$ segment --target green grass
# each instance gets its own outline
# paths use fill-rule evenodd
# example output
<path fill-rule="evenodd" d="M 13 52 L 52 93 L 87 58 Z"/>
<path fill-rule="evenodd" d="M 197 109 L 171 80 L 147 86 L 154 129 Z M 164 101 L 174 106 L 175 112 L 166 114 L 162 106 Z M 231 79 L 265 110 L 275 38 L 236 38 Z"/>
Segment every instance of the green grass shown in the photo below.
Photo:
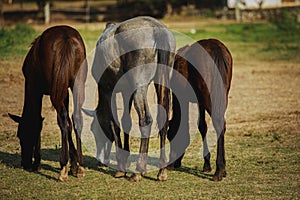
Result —
<path fill-rule="evenodd" d="M 299 35 L 300 28 L 296 28 L 287 30 L 278 27 L 273 24 L 269 23 L 253 23 L 249 24 L 245 23 L 241 23 L 239 24 L 218 24 L 210 25 L 197 30 L 196 34 L 187 33 L 185 34 L 196 40 L 204 38 L 216 38 L 220 40 L 226 44 L 229 48 L 234 56 L 234 60 L 250 60 L 254 57 L 258 60 L 264 61 L 279 60 L 300 60 L 300 33 Z"/>
<path fill-rule="evenodd" d="M 33 28 L 27 25 L 23 24 L 18 24 L 14 27 L 7 27 L 0 29 L 0 60 L 12 59 L 17 58 L 23 57 L 27 52 L 29 49 L 31 43 L 38 34 Z"/>
<path fill-rule="evenodd" d="M 216 38 L 224 42 L 226 46 L 228 46 L 233 55 L 235 61 L 246 60 L 250 60 L 254 57 L 258 60 L 264 61 L 281 60 L 300 60 L 300 32 L 299 24 L 286 26 L 275 22 L 273 23 L 245 23 L 217 24 L 205 25 L 196 30 L 195 34 L 184 32 L 179 34 L 174 33 L 177 39 L 177 46 L 179 47 L 196 40 L 208 38 Z M 2 28 L 0 31 L 0 59 L 13 59 L 17 57 L 23 57 L 29 49 L 31 43 L 39 33 L 29 26 L 23 24 L 19 24 L 13 28 Z M 82 35 L 87 48 L 87 52 L 92 51 L 102 30 L 91 31 L 84 29 L 78 30 Z M 177 37 L 184 33 L 185 37 Z"/>

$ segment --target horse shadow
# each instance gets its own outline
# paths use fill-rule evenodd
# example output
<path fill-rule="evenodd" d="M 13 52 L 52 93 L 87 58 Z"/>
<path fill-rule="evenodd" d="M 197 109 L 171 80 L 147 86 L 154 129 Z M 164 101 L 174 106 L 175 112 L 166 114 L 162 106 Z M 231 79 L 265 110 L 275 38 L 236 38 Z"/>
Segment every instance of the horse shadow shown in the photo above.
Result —
<path fill-rule="evenodd" d="M 206 172 L 204 172 L 196 167 L 197 168 L 192 168 L 185 166 L 181 166 L 181 167 L 174 169 L 169 170 L 172 171 L 176 171 L 181 172 L 195 176 L 202 179 L 207 179 L 211 181 L 213 180 L 213 174 L 210 174 Z"/>
<path fill-rule="evenodd" d="M 117 172 L 117 167 L 116 152 L 111 152 L 110 155 L 110 164 L 107 166 L 99 163 L 95 158 L 87 160 L 85 160 L 85 163 L 89 168 L 90 169 L 101 172 L 102 173 L 107 174 L 113 177 L 114 177 L 116 172 Z M 131 164 L 129 165 L 132 167 L 128 167 L 131 169 L 126 169 L 127 176 L 123 177 L 127 180 L 131 179 L 130 178 L 130 176 L 128 176 L 128 172 L 130 174 L 136 173 L 135 172 L 132 168 L 137 161 L 139 157 L 139 154 L 130 154 L 129 158 L 127 159 L 129 160 Z M 151 156 L 148 155 L 147 164 L 147 168 L 153 168 L 150 170 L 158 170 L 159 168 L 159 158 Z M 146 174 L 142 174 L 143 178 L 153 181 L 154 181 L 158 180 Z"/>
<path fill-rule="evenodd" d="M 41 149 L 42 157 L 41 165 L 41 169 L 59 174 L 60 170 L 60 167 L 55 166 L 42 161 L 50 161 L 59 163 L 59 159 L 61 150 L 59 149 L 52 149 L 46 148 L 48 149 Z M 117 167 L 116 165 L 110 163 L 109 167 L 100 165 L 96 158 L 88 155 L 84 155 L 84 163 L 83 167 L 87 168 L 90 170 L 98 171 L 98 172 L 109 175 L 114 177 Z M 4 152 L 0 151 L 0 163 L 8 167 L 16 169 L 23 169 L 21 165 L 21 157 L 20 153 L 14 153 Z M 158 158 L 153 157 L 149 156 L 148 159 L 148 164 L 155 165 L 153 166 L 158 167 Z M 38 171 L 33 173 L 35 173 L 45 177 L 51 180 L 58 180 L 58 178 L 49 175 L 40 171 Z M 115 152 L 111 152 L 111 161 L 116 164 Z M 138 158 L 138 155 L 131 155 L 130 160 L 135 162 Z M 150 180 L 154 180 L 153 178 L 145 175 L 143 177 Z M 133 171 L 129 171 L 129 173 L 134 173 Z M 127 179 L 130 177 L 124 177 Z"/>
<path fill-rule="evenodd" d="M 42 161 L 51 161 L 59 163 L 59 159 L 61 150 L 59 149 L 41 149 L 42 156 L 41 167 L 42 169 L 47 171 L 51 171 L 58 174 L 60 171 L 60 167 L 57 167 L 53 165 L 50 165 Z M 23 169 L 21 165 L 21 157 L 20 153 L 12 153 L 0 151 L 0 163 L 10 168 L 19 169 Z M 108 174 L 112 176 L 114 175 L 114 170 L 110 169 L 105 169 L 99 168 L 99 166 L 98 162 L 95 157 L 88 156 L 84 156 L 84 167 L 102 172 L 103 173 Z M 33 172 L 44 176 L 49 179 L 58 180 L 57 177 L 54 177 L 46 174 L 40 171 L 36 171 L 38 172 Z"/>

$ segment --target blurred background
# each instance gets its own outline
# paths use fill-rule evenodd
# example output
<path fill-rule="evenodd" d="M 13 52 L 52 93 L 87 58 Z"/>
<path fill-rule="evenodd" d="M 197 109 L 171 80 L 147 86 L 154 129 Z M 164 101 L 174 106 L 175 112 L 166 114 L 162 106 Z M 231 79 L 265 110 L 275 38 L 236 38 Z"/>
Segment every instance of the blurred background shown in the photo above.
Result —
<path fill-rule="evenodd" d="M 178 16 L 185 17 L 207 17 L 221 19 L 227 19 L 241 21 L 251 21 L 264 20 L 272 18 L 280 18 L 283 12 L 287 12 L 291 13 L 295 20 L 300 20 L 299 12 L 300 8 L 300 0 L 66 0 L 62 1 L 56 0 L 1 0 L 0 10 L 1 8 L 0 19 L 1 26 L 13 24 L 19 22 L 23 22 L 29 24 L 36 24 L 61 22 L 63 20 L 68 20 L 88 23 L 92 22 L 111 21 L 119 21 L 141 15 L 148 15 L 157 18 L 169 18 Z"/>

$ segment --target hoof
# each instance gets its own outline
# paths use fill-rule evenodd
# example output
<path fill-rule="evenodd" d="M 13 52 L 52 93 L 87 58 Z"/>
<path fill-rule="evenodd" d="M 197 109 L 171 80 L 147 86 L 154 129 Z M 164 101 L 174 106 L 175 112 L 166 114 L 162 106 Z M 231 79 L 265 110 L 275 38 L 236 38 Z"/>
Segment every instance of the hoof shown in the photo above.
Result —
<path fill-rule="evenodd" d="M 80 178 L 86 177 L 85 176 L 84 168 L 82 166 L 78 166 L 77 171 L 77 176 L 75 177 Z"/>
<path fill-rule="evenodd" d="M 138 182 L 142 180 L 142 176 L 141 173 L 134 173 L 129 179 L 130 182 Z"/>
<path fill-rule="evenodd" d="M 211 166 L 209 165 L 204 165 L 203 168 L 202 172 L 211 172 L 212 170 Z"/>
<path fill-rule="evenodd" d="M 157 180 L 160 181 L 166 181 L 167 179 L 167 169 L 165 168 L 161 169 L 160 168 L 158 175 L 157 176 Z"/>
<path fill-rule="evenodd" d="M 116 173 L 114 177 L 117 178 L 121 178 L 126 176 L 126 172 L 120 171 L 116 172 Z"/>
<path fill-rule="evenodd" d="M 212 180 L 216 182 L 221 181 L 222 181 L 222 178 L 225 177 L 226 177 L 226 171 L 224 170 L 219 170 L 221 171 L 216 171 L 214 175 Z"/>
<path fill-rule="evenodd" d="M 58 180 L 61 182 L 65 182 L 68 181 L 68 166 L 64 166 L 62 170 L 61 169 L 60 173 Z"/>
<path fill-rule="evenodd" d="M 81 166 L 77 164 L 75 164 L 71 166 L 71 174 L 76 177 L 79 178 L 81 178 L 85 176 L 84 168 Z"/>
<path fill-rule="evenodd" d="M 40 163 L 36 163 L 34 162 L 32 167 L 32 171 L 37 172 L 35 171 L 40 171 L 41 167 Z"/>
<path fill-rule="evenodd" d="M 172 163 L 167 166 L 168 171 L 169 170 L 173 170 L 177 169 L 181 167 L 181 162 L 176 161 Z"/>

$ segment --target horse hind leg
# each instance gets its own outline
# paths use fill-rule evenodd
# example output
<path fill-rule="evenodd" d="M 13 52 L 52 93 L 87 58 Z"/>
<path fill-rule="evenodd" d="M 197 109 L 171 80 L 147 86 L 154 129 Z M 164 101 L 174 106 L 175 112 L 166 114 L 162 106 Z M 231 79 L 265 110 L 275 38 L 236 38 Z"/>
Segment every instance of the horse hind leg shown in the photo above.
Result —
<path fill-rule="evenodd" d="M 198 125 L 198 129 L 201 134 L 203 143 L 203 150 L 204 164 L 202 172 L 211 172 L 212 168 L 211 169 L 210 158 L 211 156 L 208 147 L 206 135 L 207 135 L 207 124 L 205 118 L 205 109 L 203 106 L 199 105 L 199 114 Z"/>
<path fill-rule="evenodd" d="M 63 105 L 56 111 L 58 112 L 57 117 L 58 124 L 60 128 L 62 137 L 62 149 L 60 157 L 60 163 L 61 169 L 59 177 L 59 181 L 66 182 L 64 181 L 68 181 L 68 161 L 69 157 L 68 140 L 69 133 L 68 126 L 68 114 L 66 109 L 64 105 Z"/>
<path fill-rule="evenodd" d="M 158 126 L 160 130 L 159 129 L 160 141 L 160 169 L 157 175 L 157 179 L 160 181 L 166 181 L 167 179 L 167 158 L 165 150 L 165 145 L 167 137 L 167 133 L 169 114 L 169 98 L 170 92 L 169 88 L 159 84 L 155 84 L 156 92 L 157 94 L 158 104 L 161 105 L 164 110 L 159 109 L 158 111 L 157 120 Z"/>
<path fill-rule="evenodd" d="M 217 144 L 217 152 L 216 167 L 217 165 L 216 171 L 213 177 L 213 181 L 221 181 L 223 177 L 227 176 L 226 175 L 226 171 L 225 169 L 226 165 L 225 154 L 224 141 L 224 137 L 226 129 L 226 123 L 224 117 L 221 118 L 213 119 L 213 122 L 215 129 L 216 130 L 218 139 Z"/>
<path fill-rule="evenodd" d="M 147 93 L 148 85 L 145 85 L 145 86 L 138 88 L 134 94 L 134 105 L 139 117 L 139 123 L 141 135 L 141 140 L 139 153 L 139 157 L 137 163 L 136 170 L 137 172 L 133 174 L 131 178 L 130 179 L 131 182 L 137 182 L 142 180 L 141 174 L 146 172 L 146 168 L 148 155 L 149 140 L 151 129 L 151 127 L 153 120 L 150 113 L 147 101 Z"/>
<path fill-rule="evenodd" d="M 66 127 L 68 134 L 69 152 L 69 154 L 71 162 L 71 172 L 74 176 L 78 177 L 78 161 L 75 146 L 72 137 L 72 124 L 71 120 L 69 116 L 69 93 L 67 93 L 67 95 L 64 101 L 64 105 L 66 109 L 67 115 L 67 122 Z"/>

